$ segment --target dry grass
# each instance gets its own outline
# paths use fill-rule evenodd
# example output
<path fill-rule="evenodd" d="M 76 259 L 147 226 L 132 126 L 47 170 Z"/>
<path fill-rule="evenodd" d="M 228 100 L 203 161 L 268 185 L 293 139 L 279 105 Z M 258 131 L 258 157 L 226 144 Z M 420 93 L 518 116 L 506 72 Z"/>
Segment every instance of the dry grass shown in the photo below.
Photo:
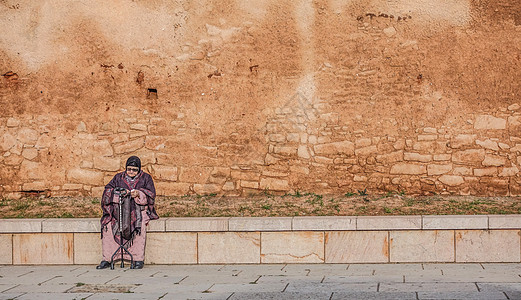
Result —
<path fill-rule="evenodd" d="M 275 195 L 267 193 L 245 197 L 225 197 L 214 195 L 201 196 L 195 195 L 189 195 L 178 197 L 157 197 L 156 202 L 156 209 L 161 217 L 204 217 L 235 216 L 323 216 L 346 215 L 433 215 L 464 214 L 468 215 L 481 214 L 521 214 L 521 197 L 486 197 L 464 196 L 410 196 L 398 193 L 391 193 L 384 195 L 367 195 L 363 190 L 355 194 L 337 195 L 320 195 L 312 193 L 299 193 L 280 195 Z M 0 213 L 3 218 L 68 218 L 101 217 L 100 198 L 84 197 L 50 198 L 34 196 L 15 200 L 5 198 L 0 200 Z"/>

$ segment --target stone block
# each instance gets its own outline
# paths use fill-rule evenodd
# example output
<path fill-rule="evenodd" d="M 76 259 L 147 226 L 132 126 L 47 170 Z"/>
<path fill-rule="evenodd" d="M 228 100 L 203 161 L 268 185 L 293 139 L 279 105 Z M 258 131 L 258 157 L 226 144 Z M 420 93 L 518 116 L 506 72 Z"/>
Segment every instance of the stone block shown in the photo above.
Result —
<path fill-rule="evenodd" d="M 389 254 L 388 231 L 339 231 L 337 232 L 326 232 L 325 237 L 325 263 L 387 263 L 389 260 Z"/>
<path fill-rule="evenodd" d="M 231 176 L 234 180 L 235 179 L 250 181 L 258 181 L 260 178 L 260 173 L 256 171 L 245 171 L 241 170 L 241 171 L 236 170 L 232 170 L 231 172 Z"/>
<path fill-rule="evenodd" d="M 311 232 L 261 232 L 261 263 L 324 263 L 324 232 Z"/>
<path fill-rule="evenodd" d="M 9 133 L 4 133 L 0 139 L 0 150 L 5 151 L 3 152 L 8 151 L 12 148 L 17 144 L 17 140 L 15 136 L 14 136 Z"/>
<path fill-rule="evenodd" d="M 17 139 L 24 144 L 29 145 L 35 145 L 37 141 L 40 136 L 39 134 L 36 130 L 29 128 L 23 128 L 19 130 L 17 135 Z"/>
<path fill-rule="evenodd" d="M 488 216 L 484 215 L 467 215 L 463 216 L 453 215 L 441 216 L 433 215 L 427 215 L 423 217 L 423 230 L 432 230 L 455 229 L 488 229 Z"/>
<path fill-rule="evenodd" d="M 101 261 L 102 255 L 102 250 L 100 234 L 99 232 L 97 233 L 74 233 L 74 264 L 97 264 Z"/>
<path fill-rule="evenodd" d="M 325 164 L 333 164 L 334 162 L 334 160 L 330 158 L 321 156 L 314 156 L 314 159 L 316 163 Z"/>
<path fill-rule="evenodd" d="M 301 230 L 312 231 L 316 231 L 351 230 L 356 230 L 356 217 L 338 216 L 312 216 L 308 217 L 294 217 L 292 221 L 292 230 L 296 231 Z"/>
<path fill-rule="evenodd" d="M 17 265 L 24 264 L 34 265 L 43 264 L 73 264 L 73 233 L 59 233 L 55 234 L 49 233 L 42 233 L 40 234 L 13 234 L 13 264 Z"/>
<path fill-rule="evenodd" d="M 159 180 L 172 181 L 177 181 L 177 167 L 163 166 L 153 165 L 152 168 L 152 172 L 151 172 L 155 179 Z"/>
<path fill-rule="evenodd" d="M 470 164 L 475 164 L 479 162 L 479 163 L 483 161 L 485 157 L 485 150 L 483 149 L 470 149 L 468 150 L 460 151 L 453 153 L 452 157 L 452 161 L 456 163 L 467 164 L 472 163 Z"/>
<path fill-rule="evenodd" d="M 408 152 L 404 153 L 404 160 L 407 161 L 430 162 L 431 160 L 432 162 L 432 155 L 424 155 L 416 153 L 406 153 Z"/>
<path fill-rule="evenodd" d="M 519 263 L 521 261 L 520 240 L 520 230 L 458 230 L 456 233 L 456 262 L 515 262 Z"/>
<path fill-rule="evenodd" d="M 180 167 L 179 182 L 201 183 L 206 183 L 210 176 L 212 172 L 213 168 L 209 167 L 199 167 L 195 166 L 191 167 Z"/>
<path fill-rule="evenodd" d="M 88 141 L 88 146 L 86 150 L 86 154 L 95 157 L 99 156 L 108 157 L 113 156 L 114 152 L 109 141 L 107 140 L 97 140 L 93 141 Z"/>
<path fill-rule="evenodd" d="M 203 264 L 217 264 L 240 263 L 260 263 L 260 232 L 203 232 L 198 234 L 198 263 Z"/>
<path fill-rule="evenodd" d="M 288 155 L 288 156 L 297 154 L 298 149 L 297 148 L 296 146 L 276 146 L 274 147 L 273 148 L 273 153 L 279 154 L 282 155 Z"/>
<path fill-rule="evenodd" d="M 368 138 L 360 138 L 355 140 L 355 144 L 356 148 L 361 148 L 370 146 L 372 144 L 372 140 Z"/>
<path fill-rule="evenodd" d="M 102 197 L 104 191 L 104 187 L 92 187 L 91 192 L 91 196 L 96 197 Z"/>
<path fill-rule="evenodd" d="M 260 181 L 260 187 L 261 189 L 265 189 L 273 191 L 287 191 L 290 189 L 288 180 L 276 178 L 262 178 Z"/>
<path fill-rule="evenodd" d="M 213 177 L 226 178 L 230 176 L 231 174 L 231 169 L 228 167 L 214 167 L 211 173 L 212 178 Z"/>
<path fill-rule="evenodd" d="M 255 181 L 240 180 L 240 186 L 244 188 L 258 189 L 259 187 L 259 183 Z"/>
<path fill-rule="evenodd" d="M 0 219 L 0 233 L 42 233 L 42 221 L 45 219 Z"/>
<path fill-rule="evenodd" d="M 119 158 L 115 158 L 99 156 L 94 156 L 93 159 L 93 167 L 100 170 L 107 171 L 115 172 L 121 169 L 121 159 Z"/>
<path fill-rule="evenodd" d="M 375 145 L 371 146 L 370 146 L 358 149 L 355 150 L 355 155 L 358 156 L 368 156 L 374 154 L 376 154 L 378 151 L 377 146 Z"/>
<path fill-rule="evenodd" d="M 87 184 L 89 185 L 98 186 L 103 185 L 104 174 L 101 172 L 76 168 L 68 171 L 67 176 L 68 180 L 75 183 Z"/>
<path fill-rule="evenodd" d="M 229 217 L 213 217 L 195 218 L 189 217 L 191 218 L 170 218 L 165 221 L 166 227 L 166 231 L 197 232 L 201 232 L 228 231 L 228 225 Z"/>
<path fill-rule="evenodd" d="M 292 231 L 292 217 L 234 217 L 229 219 L 229 230 L 232 231 Z"/>
<path fill-rule="evenodd" d="M 482 163 L 483 166 L 504 166 L 506 163 L 506 159 L 505 157 L 489 155 L 485 155 L 485 158 Z"/>
<path fill-rule="evenodd" d="M 222 186 L 218 184 L 194 184 L 193 187 L 194 192 L 198 194 L 199 195 L 204 195 L 217 193 L 221 192 Z"/>
<path fill-rule="evenodd" d="M 453 165 L 451 164 L 442 164 L 444 165 L 438 164 L 432 164 L 427 166 L 427 174 L 430 176 L 436 175 L 440 175 L 448 173 L 451 171 L 452 171 Z"/>
<path fill-rule="evenodd" d="M 161 150 L 165 148 L 166 138 L 162 136 L 146 136 L 145 141 L 145 148 L 152 150 L 157 150 L 155 151 Z"/>
<path fill-rule="evenodd" d="M 473 169 L 469 167 L 455 167 L 453 173 L 454 175 L 469 176 L 473 175 Z"/>
<path fill-rule="evenodd" d="M 490 215 L 489 217 L 488 215 L 489 223 L 489 229 L 521 229 L 521 215 Z"/>
<path fill-rule="evenodd" d="M 376 157 L 376 161 L 383 164 L 389 164 L 395 162 L 403 161 L 404 154 L 403 151 L 396 151 L 394 152 L 382 155 L 377 155 Z"/>
<path fill-rule="evenodd" d="M 8 117 L 7 124 L 6 122 L 7 127 L 11 128 L 18 127 L 21 123 L 22 122 L 18 119 L 11 117 L 9 119 Z"/>
<path fill-rule="evenodd" d="M 425 174 L 427 171 L 425 166 L 423 165 L 412 164 L 404 163 L 400 163 L 392 166 L 390 172 L 391 174 L 395 174 L 414 175 Z"/>
<path fill-rule="evenodd" d="M 161 233 L 147 233 L 145 264 L 197 264 L 197 233 L 191 233 L 185 232 L 183 233 L 167 232 Z"/>
<path fill-rule="evenodd" d="M 24 160 L 24 159 L 22 156 L 10 153 L 10 155 L 6 156 L 4 156 L 4 164 L 10 166 L 17 166 L 21 164 Z"/>
<path fill-rule="evenodd" d="M 302 158 L 307 159 L 311 158 L 311 156 L 309 152 L 308 147 L 305 145 L 299 145 L 297 152 L 298 157 Z"/>
<path fill-rule="evenodd" d="M 485 176 L 496 176 L 498 172 L 497 168 L 495 167 L 491 167 L 487 168 L 475 169 L 473 171 L 474 176 L 480 177 Z"/>
<path fill-rule="evenodd" d="M 22 186 L 22 191 L 41 191 L 48 190 L 49 188 L 49 187 L 45 182 L 41 181 L 33 181 L 35 182 L 24 183 Z"/>
<path fill-rule="evenodd" d="M 138 150 L 144 147 L 145 143 L 145 138 L 139 138 L 134 140 L 133 140 L 119 144 L 115 144 L 114 147 L 114 152 L 117 154 L 124 154 L 133 152 Z"/>
<path fill-rule="evenodd" d="M 422 135 L 418 135 L 418 141 L 433 141 L 437 140 L 438 136 L 439 135 L 433 134 L 426 134 Z"/>
<path fill-rule="evenodd" d="M 511 167 L 501 168 L 500 167 L 500 171 L 499 176 L 502 177 L 511 177 L 515 176 L 519 173 L 519 169 L 515 165 Z"/>
<path fill-rule="evenodd" d="M 13 263 L 12 257 L 13 259 L 12 250 L 13 250 L 12 245 L 12 234 L 0 234 L 0 265 L 9 265 Z"/>
<path fill-rule="evenodd" d="M 435 153 L 443 153 L 448 149 L 447 144 L 446 142 L 438 141 L 420 141 L 415 143 L 414 143 L 412 147 L 415 151 L 434 154 Z"/>
<path fill-rule="evenodd" d="M 473 145 L 477 135 L 463 134 L 459 134 L 451 140 L 450 144 L 451 148 L 458 149 L 456 148 L 460 148 L 464 146 L 468 146 Z"/>
<path fill-rule="evenodd" d="M 22 156 L 26 159 L 31 160 L 35 159 L 38 155 L 38 150 L 35 148 L 24 148 L 22 152 Z"/>
<path fill-rule="evenodd" d="M 149 224 L 147 226 L 147 232 L 164 232 L 166 227 L 166 220 L 168 219 L 162 218 L 154 220 L 150 220 Z"/>
<path fill-rule="evenodd" d="M 390 231 L 390 262 L 406 263 L 419 262 L 454 262 L 455 255 L 454 250 L 454 231 L 448 230 L 438 231 L 440 230 L 424 230 L 420 231 Z"/>
<path fill-rule="evenodd" d="M 422 228 L 422 216 L 361 216 L 357 218 L 357 230 L 391 230 L 418 229 L 418 230 Z"/>
<path fill-rule="evenodd" d="M 478 115 L 474 123 L 474 128 L 476 129 L 495 130 L 499 130 L 506 129 L 506 126 L 507 120 L 501 118 L 497 118 L 493 116 L 489 115 Z"/>
<path fill-rule="evenodd" d="M 186 195 L 190 190 L 191 183 L 165 182 L 156 182 L 155 185 L 157 195 L 166 196 L 179 196 Z"/>
<path fill-rule="evenodd" d="M 338 154 L 353 155 L 354 153 L 354 145 L 352 142 L 348 141 L 343 141 L 339 142 L 336 142 L 324 144 L 314 145 L 314 151 L 316 154 L 327 155 L 334 155 Z"/>
<path fill-rule="evenodd" d="M 35 180 L 44 179 L 46 174 L 45 165 L 40 163 L 25 160 L 21 163 L 20 168 L 20 170 L 19 175 L 24 179 L 30 179 Z"/>
<path fill-rule="evenodd" d="M 42 232 L 47 233 L 87 232 L 101 232 L 101 226 L 99 218 L 75 218 L 73 219 L 48 219 L 42 220 Z"/>
<path fill-rule="evenodd" d="M 482 140 L 476 140 L 476 144 L 481 146 L 482 147 L 486 149 L 489 149 L 495 151 L 499 151 L 499 148 L 498 143 L 489 139 L 481 141 Z"/>
<path fill-rule="evenodd" d="M 451 159 L 452 155 L 450 154 L 436 154 L 433 156 L 433 160 L 436 161 L 447 161 Z"/>
<path fill-rule="evenodd" d="M 450 186 L 457 186 L 463 184 L 465 181 L 463 177 L 462 176 L 454 175 L 443 175 L 439 177 L 438 180 L 444 184 Z"/>

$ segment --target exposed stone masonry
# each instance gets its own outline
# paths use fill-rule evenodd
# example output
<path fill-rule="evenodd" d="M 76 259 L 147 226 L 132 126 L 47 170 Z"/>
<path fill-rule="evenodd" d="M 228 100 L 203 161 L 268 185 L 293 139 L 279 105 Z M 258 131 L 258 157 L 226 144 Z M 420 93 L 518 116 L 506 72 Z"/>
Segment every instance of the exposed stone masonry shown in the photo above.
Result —
<path fill-rule="evenodd" d="M 266 149 L 251 148 L 252 158 L 261 153 L 265 161 L 252 160 L 247 164 L 213 165 L 189 165 L 176 163 L 176 155 L 164 152 L 169 137 L 158 135 L 164 130 L 182 132 L 190 130 L 183 121 L 183 115 L 172 121 L 156 117 L 130 118 L 122 120 L 115 125 L 102 124 L 97 132 L 90 132 L 83 121 L 78 122 L 72 136 L 60 136 L 57 131 L 51 130 L 43 122 L 53 122 L 42 118 L 9 118 L 1 120 L 5 126 L 0 137 L 0 163 L 13 174 L 12 184 L 2 186 L 4 196 L 19 196 L 20 192 L 47 191 L 54 195 L 83 194 L 101 195 L 104 186 L 118 170 L 122 170 L 126 157 L 139 154 L 146 170 L 153 175 L 159 193 L 163 195 L 210 194 L 244 195 L 265 190 L 287 192 L 299 190 L 329 193 L 341 193 L 367 189 L 374 192 L 397 191 L 424 194 L 432 193 L 470 195 L 521 195 L 521 109 L 517 103 L 496 114 L 479 114 L 469 121 L 469 130 L 462 132 L 451 132 L 446 128 L 419 127 L 411 136 L 381 136 L 367 137 L 362 130 L 351 134 L 323 104 L 316 104 L 311 107 L 312 114 L 305 115 L 302 110 L 278 109 L 264 128 Z M 200 145 L 198 149 L 214 160 L 223 155 L 221 148 L 228 145 Z M 72 156 L 62 161 L 52 155 L 62 147 L 71 148 Z M 312 128 L 311 124 L 317 124 L 321 127 Z"/>

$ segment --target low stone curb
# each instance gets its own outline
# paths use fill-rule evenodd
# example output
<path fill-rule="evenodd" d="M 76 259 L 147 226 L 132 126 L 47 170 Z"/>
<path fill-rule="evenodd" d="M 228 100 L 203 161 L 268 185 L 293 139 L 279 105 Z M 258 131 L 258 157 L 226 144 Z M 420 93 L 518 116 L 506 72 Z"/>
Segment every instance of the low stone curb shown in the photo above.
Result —
<path fill-rule="evenodd" d="M 266 217 L 166 218 L 152 221 L 148 227 L 146 264 L 218 264 L 247 263 L 255 264 L 270 263 L 396 263 L 431 262 L 521 262 L 521 215 L 431 216 L 415 216 Z M 27 264 L 96 264 L 101 256 L 100 226 L 98 218 L 83 219 L 0 219 L 0 264 L 22 265 Z"/>

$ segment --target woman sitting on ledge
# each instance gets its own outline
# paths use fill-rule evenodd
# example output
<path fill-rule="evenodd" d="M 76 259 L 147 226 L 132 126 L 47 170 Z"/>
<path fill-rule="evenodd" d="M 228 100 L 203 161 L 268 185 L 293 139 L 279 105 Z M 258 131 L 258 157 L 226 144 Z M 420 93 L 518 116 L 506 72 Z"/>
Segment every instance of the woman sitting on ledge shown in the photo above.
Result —
<path fill-rule="evenodd" d="M 139 269 L 143 268 L 144 264 L 146 237 L 146 227 L 149 221 L 159 218 L 155 210 L 154 204 L 155 200 L 155 187 L 151 176 L 141 170 L 141 160 L 136 156 L 131 156 L 126 163 L 126 170 L 115 175 L 111 181 L 106 185 L 101 202 L 103 214 L 101 221 L 102 252 L 103 258 L 97 269 L 104 269 L 110 266 L 111 259 L 120 245 L 119 220 L 119 203 L 120 197 L 126 201 L 122 203 L 123 224 L 122 225 L 122 242 L 132 255 L 134 262 L 133 268 Z M 121 250 L 119 250 L 117 255 L 114 256 L 115 259 L 121 258 Z M 124 259 L 129 260 L 130 256 L 124 251 Z"/>

